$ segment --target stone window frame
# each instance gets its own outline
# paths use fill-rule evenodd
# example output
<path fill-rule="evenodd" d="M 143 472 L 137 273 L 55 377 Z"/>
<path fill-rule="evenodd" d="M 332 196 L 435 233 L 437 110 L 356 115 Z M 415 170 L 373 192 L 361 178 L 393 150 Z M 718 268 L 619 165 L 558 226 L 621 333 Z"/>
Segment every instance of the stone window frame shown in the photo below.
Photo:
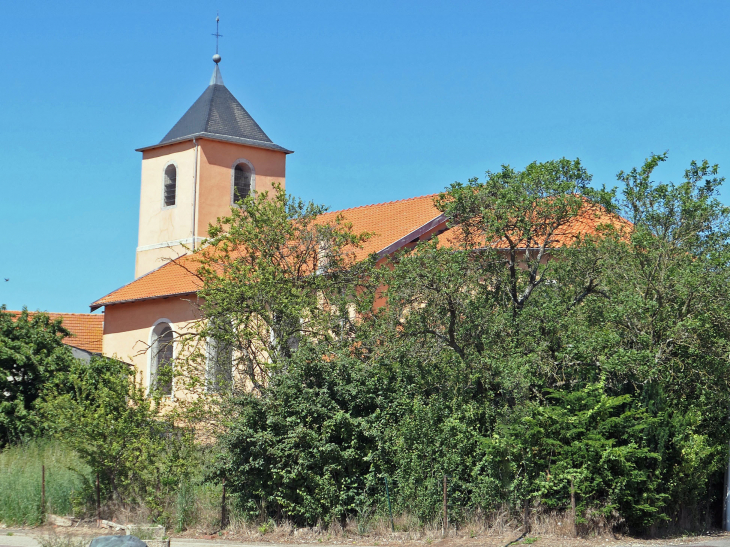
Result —
<path fill-rule="evenodd" d="M 231 206 L 237 206 L 234 200 L 235 184 L 235 169 L 237 165 L 241 164 L 245 164 L 250 168 L 251 172 L 250 190 L 249 195 L 253 195 L 255 191 L 256 185 L 256 172 L 253 163 L 249 160 L 245 158 L 237 158 L 231 167 L 230 201 Z"/>
<path fill-rule="evenodd" d="M 155 359 L 154 348 L 158 334 L 155 333 L 156 328 L 162 324 L 167 324 L 170 328 L 173 334 L 172 346 L 173 350 L 173 363 L 177 357 L 178 349 L 174 339 L 175 333 L 174 323 L 169 319 L 164 317 L 155 321 L 151 327 L 148 338 L 147 367 L 145 374 L 147 388 L 147 392 L 150 393 L 152 389 L 152 373 L 153 359 Z M 173 376 L 170 396 L 166 395 L 165 397 L 174 400 L 175 396 L 175 381 Z"/>
<path fill-rule="evenodd" d="M 177 193 L 180 170 L 176 161 L 172 160 L 166 163 L 163 167 L 162 172 L 161 197 L 161 210 L 167 210 L 172 209 L 177 207 L 179 194 Z M 165 205 L 165 186 L 166 170 L 170 165 L 174 166 L 176 172 L 175 195 L 175 203 L 169 206 Z"/>

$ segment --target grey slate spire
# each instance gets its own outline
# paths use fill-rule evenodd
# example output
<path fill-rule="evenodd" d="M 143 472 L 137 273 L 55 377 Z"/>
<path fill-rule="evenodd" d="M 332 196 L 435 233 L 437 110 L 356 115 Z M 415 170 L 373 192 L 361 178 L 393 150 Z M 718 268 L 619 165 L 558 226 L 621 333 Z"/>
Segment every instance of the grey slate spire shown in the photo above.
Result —
<path fill-rule="evenodd" d="M 199 137 L 236 142 L 253 146 L 281 151 L 289 153 L 290 151 L 278 145 L 274 144 L 251 116 L 225 86 L 218 65 L 218 57 L 209 86 L 165 136 L 157 146 Z M 138 150 L 144 150 L 151 147 L 147 147 Z"/>
<path fill-rule="evenodd" d="M 209 85 L 224 85 L 221 73 L 219 69 L 218 64 L 216 64 L 214 70 L 213 74 L 210 81 Z"/>

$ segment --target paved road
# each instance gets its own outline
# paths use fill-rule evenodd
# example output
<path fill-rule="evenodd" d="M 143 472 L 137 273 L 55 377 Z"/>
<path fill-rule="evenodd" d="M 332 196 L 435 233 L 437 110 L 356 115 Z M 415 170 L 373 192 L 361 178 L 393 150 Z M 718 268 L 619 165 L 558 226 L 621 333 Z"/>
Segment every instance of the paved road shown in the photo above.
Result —
<path fill-rule="evenodd" d="M 34 539 L 21 533 L 15 532 L 8 532 L 5 530 L 0 530 L 0 547 L 38 547 L 38 542 Z M 13 533 L 13 536 L 8 536 L 7 533 Z"/>
<path fill-rule="evenodd" d="M 170 547 L 323 547 L 323 543 L 309 544 L 298 544 L 295 546 L 288 544 L 264 543 L 242 543 L 225 540 L 211 540 L 179 538 L 171 538 Z M 0 529 L 0 547 L 40 547 L 40 543 L 30 535 L 27 535 L 27 530 Z"/>
<path fill-rule="evenodd" d="M 286 544 L 266 543 L 242 543 L 224 540 L 206 540 L 179 538 L 171 538 L 170 547 L 294 547 L 294 546 Z M 0 530 L 0 547 L 40 547 L 39 542 L 31 536 L 26 535 L 26 531 L 16 530 L 10 530 L 11 536 L 6 534 L 10 531 L 8 530 Z M 323 547 L 322 543 L 308 545 L 306 544 L 300 544 L 295 547 Z"/>

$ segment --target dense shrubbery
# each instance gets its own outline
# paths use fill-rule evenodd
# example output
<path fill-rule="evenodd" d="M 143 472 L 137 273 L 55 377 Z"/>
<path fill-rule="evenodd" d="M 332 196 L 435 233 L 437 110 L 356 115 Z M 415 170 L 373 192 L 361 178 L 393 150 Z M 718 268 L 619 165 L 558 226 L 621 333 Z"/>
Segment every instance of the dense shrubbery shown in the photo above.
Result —
<path fill-rule="evenodd" d="M 45 430 L 72 447 L 101 478 L 106 498 L 118 504 L 144 505 L 152 518 L 170 521 L 170 500 L 176 498 L 181 516 L 204 451 L 194 447 L 190 426 L 219 439 L 205 450 L 209 485 L 224 481 L 237 509 L 252 519 L 286 519 L 312 525 L 385 512 L 385 479 L 389 482 L 394 511 L 431 523 L 440 520 L 444 480 L 447 476 L 450 519 L 455 524 L 504 506 L 520 515 L 526 506 L 564 512 L 575 501 L 578 521 L 599 514 L 612 525 L 638 533 L 671 525 L 689 529 L 718 524 L 728 433 L 730 327 L 728 210 L 715 199 L 721 180 L 707 163 L 691 165 L 680 185 L 652 183 L 651 172 L 665 157 L 653 155 L 642 169 L 620 174 L 622 194 L 589 188 L 590 177 L 578 161 L 560 160 L 487 174 L 486 180 L 454 185 L 436 201 L 455 229 L 390 259 L 386 267 L 375 267 L 376 258 L 356 262 L 352 249 L 365 239 L 340 219 L 321 220 L 322 210 L 284 195 L 251 197 L 211 231 L 210 245 L 200 254 L 204 321 L 196 335 L 181 337 L 176 387 L 197 394 L 160 413 L 160 401 L 146 395 L 124 364 L 104 358 L 52 368 L 54 380 L 37 380 L 33 396 L 13 395 L 2 404 L 5 440 Z M 209 350 L 200 350 L 211 339 L 221 355 L 232 356 L 235 374 L 211 381 Z M 0 363 L 36 363 L 3 351 Z M 51 350 L 38 349 L 43 357 L 63 350 L 54 341 Z M 388 305 L 374 307 L 383 289 Z M 587 224 L 594 227 L 576 238 L 576 229 Z M 619 211 L 629 222 L 609 216 Z"/>
<path fill-rule="evenodd" d="M 671 523 L 684 527 L 708 525 L 718 515 L 727 433 L 729 327 L 727 210 L 714 197 L 721 181 L 708 164 L 692 165 L 681 185 L 651 183 L 651 171 L 664 157 L 654 156 L 643 169 L 618 175 L 624 186 L 621 201 L 610 192 L 590 190 L 589 177 L 578 162 L 563 160 L 488 174 L 487 181 L 454 186 L 439 199 L 443 212 L 461 227 L 459 241 L 447 247 L 425 242 L 359 281 L 361 301 L 379 284 L 387 286 L 388 305 L 368 315 L 338 338 L 341 306 L 332 308 L 332 324 L 274 359 L 258 392 L 234 396 L 225 412 L 227 430 L 222 436 L 218 475 L 226 477 L 245 509 L 254 515 L 291 518 L 302 523 L 327 522 L 383 505 L 384 477 L 389 477 L 397 511 L 405 510 L 426 522 L 440 518 L 444 474 L 449 478 L 449 500 L 454 521 L 507 504 L 518 511 L 526 504 L 562 510 L 570 507 L 573 488 L 579 516 L 600 513 L 610 522 L 636 532 Z M 599 234 L 568 238 L 577 218 L 598 218 Z M 210 311 L 230 291 L 206 294 Z M 633 224 L 610 218 L 605 212 L 621 211 Z M 286 311 L 286 303 L 271 297 L 272 306 Z M 255 207 L 249 218 L 237 218 L 242 224 L 255 221 Z M 500 241 L 500 250 L 483 244 Z"/>
<path fill-rule="evenodd" d="M 562 511 L 570 506 L 570 487 L 574 485 L 579 515 L 589 509 L 603 513 L 610 522 L 626 520 L 631 530 L 640 531 L 681 509 L 697 512 L 696 518 L 705 517 L 707 497 L 721 495 L 722 444 L 697 431 L 698 419 L 677 423 L 678 413 L 652 413 L 631 395 L 610 395 L 605 383 L 588 384 L 572 391 L 545 391 L 541 400 L 527 401 L 521 408 L 506 412 L 489 428 L 482 404 L 475 401 L 455 400 L 418 392 L 408 378 L 393 379 L 390 367 L 370 366 L 346 356 L 325 361 L 301 352 L 285 373 L 276 373 L 262 395 L 244 394 L 231 402 L 233 420 L 220 445 L 224 454 L 218 468 L 250 517 L 287 517 L 301 524 L 328 522 L 378 506 L 384 511 L 384 475 L 390 478 L 395 511 L 407 511 L 427 523 L 441 516 L 443 473 L 448 476 L 451 518 L 456 522 L 479 510 L 484 512 L 508 504 L 519 509 L 525 500 Z M 707 489 L 711 480 L 715 481 L 715 492 Z"/>
<path fill-rule="evenodd" d="M 198 456 L 190 430 L 176 428 L 161 412 L 159 399 L 147 396 L 146 389 L 137 383 L 134 369 L 125 363 L 110 358 L 96 357 L 87 362 L 77 360 L 60 381 L 65 389 L 48 393 L 42 408 L 51 432 L 79 455 L 99 477 L 105 496 L 118 504 L 146 506 L 153 516 L 162 514 L 165 501 L 173 494 L 180 484 L 188 481 Z"/>
<path fill-rule="evenodd" d="M 378 444 L 375 414 L 388 399 L 372 370 L 353 359 L 322 361 L 315 348 L 298 352 L 287 373 L 275 374 L 262 396 L 252 393 L 242 394 L 230 403 L 237 418 L 221 440 L 225 459 L 219 463 L 220 471 L 233 491 L 239 492 L 242 505 L 254 517 L 261 509 L 273 516 L 284 515 L 302 524 L 335 519 L 354 512 L 370 502 L 365 489 L 377 483 L 375 462 L 370 461 L 377 451 Z"/>
<path fill-rule="evenodd" d="M 69 370 L 74 360 L 70 349 L 61 342 L 69 333 L 62 325 L 60 320 L 52 321 L 47 314 L 37 314 L 31 317 L 26 311 L 16 318 L 6 311 L 4 304 L 0 309 L 0 397 L 0 448 L 11 442 L 19 442 L 23 437 L 43 435 L 44 422 L 38 414 L 37 404 L 44 394 L 51 386 L 58 387 L 58 375 Z"/>

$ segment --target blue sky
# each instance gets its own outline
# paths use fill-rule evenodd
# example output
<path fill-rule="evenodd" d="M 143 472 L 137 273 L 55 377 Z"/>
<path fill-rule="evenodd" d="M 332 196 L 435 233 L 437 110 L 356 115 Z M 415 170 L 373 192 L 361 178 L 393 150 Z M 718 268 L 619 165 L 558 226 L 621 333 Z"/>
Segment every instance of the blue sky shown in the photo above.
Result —
<path fill-rule="evenodd" d="M 9 307 L 87 313 L 89 303 L 133 279 L 138 216 L 141 155 L 133 149 L 158 142 L 207 86 L 213 66 L 215 15 L 219 10 L 224 82 L 275 142 L 296 151 L 288 158 L 287 187 L 290 192 L 336 209 L 438 192 L 455 180 L 463 181 L 508 163 L 518 168 L 534 160 L 579 156 L 598 183 L 614 184 L 617 171 L 641 164 L 647 154 L 669 150 L 670 160 L 658 174 L 665 180 L 678 180 L 691 159 L 706 159 L 730 169 L 730 93 L 729 2 L 616 1 L 596 2 L 473 2 L 211 1 L 41 2 L 5 2 L 0 9 L 0 108 L 0 226 L 4 238 L 0 255 L 0 301 Z M 730 190 L 724 189 L 723 200 L 730 203 Z"/>

